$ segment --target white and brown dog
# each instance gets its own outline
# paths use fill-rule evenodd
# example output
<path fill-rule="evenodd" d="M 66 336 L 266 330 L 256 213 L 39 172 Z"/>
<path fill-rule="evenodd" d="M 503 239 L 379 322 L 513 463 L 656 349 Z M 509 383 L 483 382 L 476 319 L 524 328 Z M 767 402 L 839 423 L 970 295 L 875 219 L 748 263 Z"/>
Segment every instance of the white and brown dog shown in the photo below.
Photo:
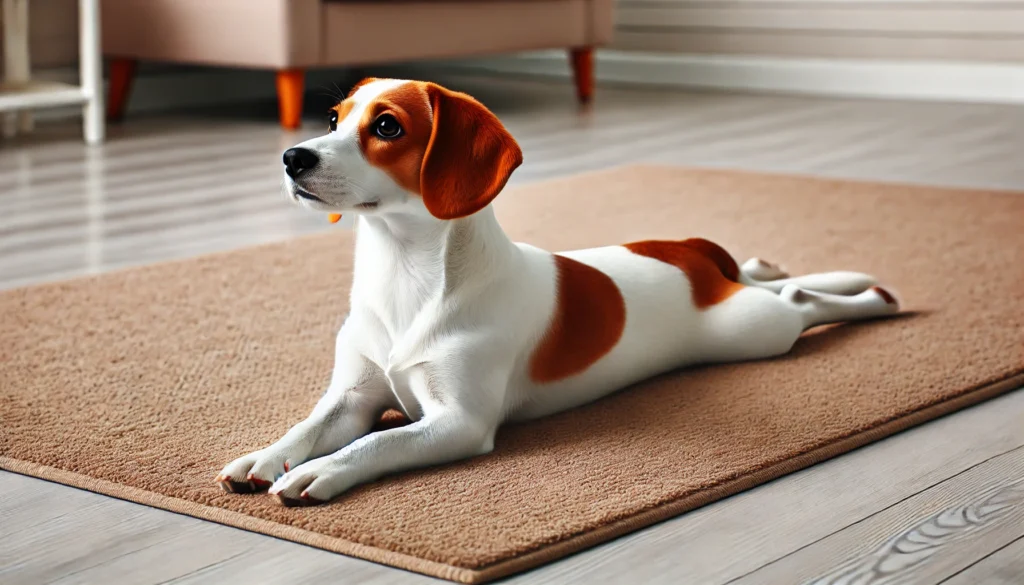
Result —
<path fill-rule="evenodd" d="M 805 329 L 821 324 L 876 317 L 898 312 L 897 301 L 868 274 L 833 272 L 791 278 L 774 266 L 754 258 L 740 267 L 724 249 L 706 240 L 649 241 L 555 254 L 510 240 L 502 231 L 490 204 L 522 161 L 520 147 L 495 116 L 473 98 L 430 83 L 370 78 L 357 86 L 330 114 L 330 132 L 284 152 L 286 191 L 294 201 L 310 209 L 333 214 L 358 213 L 358 227 L 350 313 L 337 335 L 334 371 L 328 388 L 310 415 L 273 444 L 229 463 L 216 480 L 228 491 L 255 491 L 267 487 L 287 505 L 323 502 L 384 474 L 481 455 L 492 450 L 496 430 L 505 421 L 540 417 L 584 404 L 656 374 L 692 364 L 765 358 L 786 353 Z M 390 407 L 402 411 L 412 422 L 406 426 L 370 433 L 381 412 Z"/>

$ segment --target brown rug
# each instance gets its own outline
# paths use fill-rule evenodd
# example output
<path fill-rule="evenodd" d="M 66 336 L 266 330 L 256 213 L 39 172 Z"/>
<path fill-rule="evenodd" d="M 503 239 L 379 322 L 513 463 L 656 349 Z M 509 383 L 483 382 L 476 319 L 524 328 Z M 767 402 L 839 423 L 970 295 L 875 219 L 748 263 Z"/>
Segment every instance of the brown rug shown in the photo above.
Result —
<path fill-rule="evenodd" d="M 212 479 L 227 461 L 274 440 L 309 412 L 329 378 L 334 334 L 346 312 L 353 234 L 345 230 L 276 244 L 0 294 L 0 464 L 2 468 L 451 580 L 473 584 L 528 569 L 791 472 L 1021 385 L 1024 368 L 1024 196 L 1019 195 L 654 167 L 630 167 L 509 190 L 499 200 L 499 215 L 512 237 L 556 250 L 641 239 L 704 236 L 723 244 L 741 261 L 754 254 L 784 264 L 794 273 L 846 268 L 874 273 L 899 291 L 912 315 L 878 322 L 822 328 L 805 336 L 790 355 L 770 361 L 695 369 L 661 377 L 587 407 L 499 432 L 495 453 L 458 464 L 394 476 L 354 490 L 323 508 L 283 508 L 267 496 L 224 494 Z"/>

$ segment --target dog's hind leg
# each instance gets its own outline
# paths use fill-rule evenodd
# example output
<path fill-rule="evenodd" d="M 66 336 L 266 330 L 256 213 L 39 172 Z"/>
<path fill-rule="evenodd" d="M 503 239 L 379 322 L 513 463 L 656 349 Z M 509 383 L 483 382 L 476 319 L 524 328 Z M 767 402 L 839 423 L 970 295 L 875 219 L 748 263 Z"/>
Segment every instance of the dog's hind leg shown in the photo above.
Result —
<path fill-rule="evenodd" d="M 895 296 L 887 290 L 875 286 L 855 295 L 838 295 L 807 290 L 792 284 L 783 286 L 777 295 L 764 287 L 745 287 L 726 301 L 707 310 L 704 314 L 701 327 L 705 341 L 701 347 L 700 362 L 728 362 L 773 357 L 787 353 L 804 331 L 819 325 L 880 317 L 898 312 L 899 306 Z"/>
<path fill-rule="evenodd" d="M 780 294 L 786 286 L 796 286 L 804 290 L 839 295 L 857 295 L 878 284 L 876 279 L 869 275 L 857 272 L 839 271 L 811 274 L 793 277 L 780 268 L 757 258 L 753 258 L 741 265 L 739 279 L 742 284 L 762 288 Z"/>
<path fill-rule="evenodd" d="M 873 286 L 855 295 L 839 295 L 807 290 L 789 283 L 780 291 L 780 299 L 797 309 L 802 316 L 805 330 L 818 325 L 874 318 L 893 314 L 899 311 L 899 303 L 893 293 L 881 287 Z"/>
<path fill-rule="evenodd" d="M 778 265 L 768 262 L 760 258 L 755 257 L 748 260 L 740 267 L 741 281 L 744 277 L 748 280 L 763 281 L 772 281 L 787 278 L 791 275 Z"/>

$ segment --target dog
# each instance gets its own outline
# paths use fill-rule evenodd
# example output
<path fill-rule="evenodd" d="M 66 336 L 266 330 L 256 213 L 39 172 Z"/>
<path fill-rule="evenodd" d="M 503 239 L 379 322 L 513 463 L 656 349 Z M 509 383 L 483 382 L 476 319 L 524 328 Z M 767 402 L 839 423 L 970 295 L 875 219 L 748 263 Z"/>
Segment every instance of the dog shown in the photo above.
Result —
<path fill-rule="evenodd" d="M 330 214 L 357 213 L 357 236 L 350 312 L 336 337 L 333 373 L 327 388 L 310 415 L 273 444 L 229 463 L 215 480 L 228 492 L 270 491 L 286 506 L 325 503 L 353 487 L 388 474 L 483 455 L 493 450 L 495 434 L 502 422 L 540 417 L 582 405 L 657 374 L 690 365 L 767 358 L 787 353 L 805 330 L 818 325 L 891 315 L 900 309 L 895 295 L 864 273 L 832 272 L 791 277 L 776 265 L 754 258 L 740 266 L 723 248 L 706 240 L 646 241 L 558 253 L 511 241 L 499 226 L 491 203 L 523 160 L 521 148 L 495 115 L 472 97 L 429 82 L 370 78 L 357 85 L 330 113 L 328 133 L 289 148 L 283 155 L 285 194 L 301 207 Z M 408 425 L 370 433 L 372 427 L 386 409 L 397 409 L 411 421 Z"/>

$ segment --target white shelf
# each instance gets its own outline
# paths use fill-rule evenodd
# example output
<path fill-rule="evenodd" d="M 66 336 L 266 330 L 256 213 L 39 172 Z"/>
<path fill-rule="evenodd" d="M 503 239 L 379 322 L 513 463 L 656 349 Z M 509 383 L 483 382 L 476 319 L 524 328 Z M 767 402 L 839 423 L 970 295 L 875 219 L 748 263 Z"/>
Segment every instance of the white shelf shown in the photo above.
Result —
<path fill-rule="evenodd" d="M 6 84 L 0 83 L 0 111 L 7 111 L 71 105 L 80 105 L 88 101 L 89 97 L 81 87 L 65 83 L 42 81 L 32 81 L 22 84 Z"/>
<path fill-rule="evenodd" d="M 78 0 L 79 32 L 79 83 L 73 85 L 32 79 L 29 34 L 29 0 L 0 0 L 0 25 L 3 42 L 3 81 L 0 85 L 0 128 L 5 138 L 32 131 L 33 125 L 31 110 L 40 108 L 79 105 L 83 112 L 83 135 L 86 143 L 93 145 L 102 143 L 105 135 L 102 87 L 102 67 L 100 45 L 100 21 L 99 0 Z"/>

